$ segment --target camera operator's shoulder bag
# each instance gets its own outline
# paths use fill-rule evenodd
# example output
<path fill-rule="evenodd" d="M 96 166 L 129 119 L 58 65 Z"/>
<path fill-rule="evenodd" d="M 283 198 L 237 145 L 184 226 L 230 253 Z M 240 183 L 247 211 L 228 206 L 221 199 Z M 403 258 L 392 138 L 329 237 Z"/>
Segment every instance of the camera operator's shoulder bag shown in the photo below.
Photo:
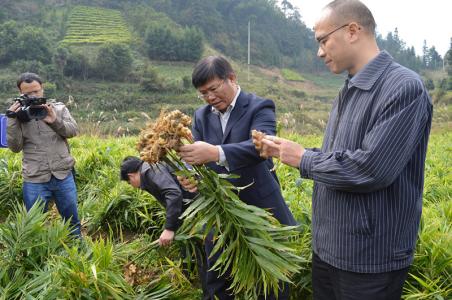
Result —
<path fill-rule="evenodd" d="M 7 138 L 6 140 L 7 135 L 6 131 L 7 125 L 7 118 L 5 115 L 1 114 L 0 115 L 0 148 L 6 148 L 7 146 Z"/>

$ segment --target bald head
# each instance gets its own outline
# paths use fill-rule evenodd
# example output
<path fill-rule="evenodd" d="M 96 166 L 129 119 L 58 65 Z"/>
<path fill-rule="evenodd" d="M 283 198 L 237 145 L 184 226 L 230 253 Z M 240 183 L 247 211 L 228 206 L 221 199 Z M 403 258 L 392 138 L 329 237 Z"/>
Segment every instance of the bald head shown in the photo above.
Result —
<path fill-rule="evenodd" d="M 321 19 L 327 18 L 332 25 L 339 26 L 353 22 L 357 22 L 361 27 L 362 25 L 364 31 L 373 36 L 375 36 L 375 32 L 376 24 L 372 14 L 368 8 L 361 2 L 357 0 L 335 0 L 324 7 Z"/>
<path fill-rule="evenodd" d="M 315 37 L 319 44 L 318 57 L 324 60 L 331 72 L 338 74 L 346 70 L 350 75 L 354 75 L 366 65 L 371 60 L 378 55 L 379 51 L 375 35 L 375 22 L 372 14 L 366 6 L 357 0 L 335 0 L 327 5 L 322 11 L 320 18 L 317 21 L 314 29 L 315 33 Z"/>

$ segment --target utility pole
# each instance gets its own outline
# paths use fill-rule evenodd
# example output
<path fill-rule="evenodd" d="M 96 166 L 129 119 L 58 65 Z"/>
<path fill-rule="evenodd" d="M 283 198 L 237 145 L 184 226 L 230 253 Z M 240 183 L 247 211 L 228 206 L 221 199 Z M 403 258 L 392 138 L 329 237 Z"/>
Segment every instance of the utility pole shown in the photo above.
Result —
<path fill-rule="evenodd" d="M 247 68 L 248 66 L 248 70 L 247 74 L 248 72 L 247 79 L 249 83 L 250 66 L 250 24 L 251 20 L 249 20 L 248 25 L 248 61 Z"/>

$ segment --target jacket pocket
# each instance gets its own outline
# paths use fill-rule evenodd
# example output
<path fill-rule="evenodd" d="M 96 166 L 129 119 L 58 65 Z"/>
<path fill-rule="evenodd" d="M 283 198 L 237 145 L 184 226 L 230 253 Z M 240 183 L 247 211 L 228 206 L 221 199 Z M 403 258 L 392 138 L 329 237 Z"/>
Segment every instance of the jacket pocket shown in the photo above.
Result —
<path fill-rule="evenodd" d="M 44 162 L 39 160 L 31 160 L 33 161 L 27 160 L 23 160 L 22 164 L 22 168 L 24 175 L 28 176 L 26 177 L 31 177 L 35 176 L 39 174 L 42 169 L 43 171 L 44 166 Z"/>
<path fill-rule="evenodd" d="M 360 200 L 354 199 L 356 200 L 351 201 L 353 209 L 351 211 L 351 219 L 349 224 L 351 233 L 355 235 L 360 235 L 369 236 L 373 234 L 373 227 L 371 222 L 372 216 L 370 209 L 366 206 L 367 202 L 364 200 Z"/>
<path fill-rule="evenodd" d="M 69 156 L 58 159 L 58 160 L 53 162 L 52 166 L 52 170 L 57 171 L 63 171 L 71 169 L 75 164 L 75 161 L 73 157 Z"/>

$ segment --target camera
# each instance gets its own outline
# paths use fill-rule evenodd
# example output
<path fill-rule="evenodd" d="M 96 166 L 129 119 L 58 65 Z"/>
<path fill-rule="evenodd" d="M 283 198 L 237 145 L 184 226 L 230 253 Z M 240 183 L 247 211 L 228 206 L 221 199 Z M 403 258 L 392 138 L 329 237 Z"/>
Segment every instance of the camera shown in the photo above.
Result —
<path fill-rule="evenodd" d="M 24 93 L 18 97 L 12 100 L 20 103 L 20 110 L 17 112 L 7 111 L 6 116 L 12 118 L 16 117 L 22 122 L 28 122 L 33 119 L 38 120 L 45 118 L 47 116 L 47 112 L 46 108 L 42 106 L 47 103 L 47 98 L 30 97 Z"/>

